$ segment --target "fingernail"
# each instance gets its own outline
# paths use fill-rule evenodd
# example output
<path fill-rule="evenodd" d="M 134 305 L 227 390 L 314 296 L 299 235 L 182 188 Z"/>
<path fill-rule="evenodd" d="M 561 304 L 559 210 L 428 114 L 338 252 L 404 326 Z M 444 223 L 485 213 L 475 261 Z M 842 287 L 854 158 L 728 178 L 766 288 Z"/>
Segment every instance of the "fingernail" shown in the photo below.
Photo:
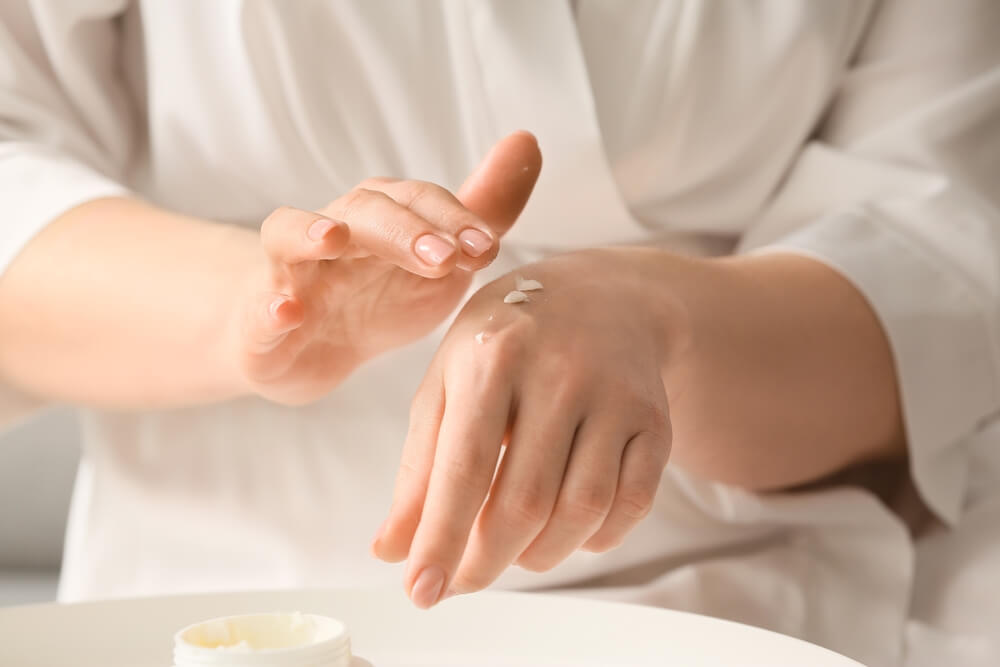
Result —
<path fill-rule="evenodd" d="M 307 234 L 310 239 L 314 241 L 321 241 L 329 231 L 335 224 L 334 221 L 327 219 L 319 219 L 312 223 L 308 229 Z"/>
<path fill-rule="evenodd" d="M 377 530 L 375 534 L 374 540 L 377 541 L 382 537 L 386 530 L 389 522 L 387 517 L 381 524 Z"/>
<path fill-rule="evenodd" d="M 271 302 L 269 309 L 270 315 L 275 319 L 279 319 L 279 311 L 284 305 L 290 301 L 289 297 L 281 296 Z"/>
<path fill-rule="evenodd" d="M 479 257 L 488 251 L 492 245 L 492 241 L 490 237 L 482 231 L 472 228 L 468 228 L 459 233 L 458 238 L 462 245 L 465 253 L 473 257 Z"/>
<path fill-rule="evenodd" d="M 435 564 L 424 568 L 417 578 L 411 590 L 410 598 L 417 607 L 427 609 L 434 605 L 438 600 L 445 582 L 445 575 L 443 570 Z"/>
<path fill-rule="evenodd" d="M 435 266 L 440 265 L 449 259 L 455 252 L 455 248 L 452 244 L 441 238 L 430 234 L 419 237 L 415 245 L 415 251 L 419 258 L 430 265 Z"/>
<path fill-rule="evenodd" d="M 386 529 L 388 522 L 388 517 L 382 523 L 376 532 L 371 543 L 370 548 L 371 553 L 377 557 L 380 557 L 379 554 L 380 541 Z"/>

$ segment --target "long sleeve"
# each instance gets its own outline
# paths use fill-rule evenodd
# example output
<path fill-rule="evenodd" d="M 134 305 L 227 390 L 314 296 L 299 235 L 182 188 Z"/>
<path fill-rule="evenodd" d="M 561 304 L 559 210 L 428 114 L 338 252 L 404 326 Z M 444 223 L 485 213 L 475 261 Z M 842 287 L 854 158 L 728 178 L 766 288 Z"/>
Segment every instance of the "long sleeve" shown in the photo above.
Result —
<path fill-rule="evenodd" d="M 97 198 L 125 194 L 128 190 L 120 183 L 132 145 L 132 118 L 129 101 L 120 73 L 122 69 L 118 20 L 128 0 L 87 0 L 75 3 L 56 0 L 4 0 L 0 5 L 0 205 L 0 277 L 26 244 L 53 219 L 76 205 Z M 32 402 L 7 387 L 0 387 L 0 424 L 25 410 Z"/>
<path fill-rule="evenodd" d="M 742 251 L 789 251 L 807 254 L 839 270 L 869 301 L 887 333 L 898 375 L 912 477 L 926 504 L 943 520 L 954 523 L 961 515 L 969 477 L 969 460 L 963 444 L 1000 405 L 1000 38 L 1000 4 L 990 0 L 965 0 L 943 3 L 932 0 L 895 0 L 880 5 L 815 139 L 805 147 L 769 207 L 741 242 Z"/>

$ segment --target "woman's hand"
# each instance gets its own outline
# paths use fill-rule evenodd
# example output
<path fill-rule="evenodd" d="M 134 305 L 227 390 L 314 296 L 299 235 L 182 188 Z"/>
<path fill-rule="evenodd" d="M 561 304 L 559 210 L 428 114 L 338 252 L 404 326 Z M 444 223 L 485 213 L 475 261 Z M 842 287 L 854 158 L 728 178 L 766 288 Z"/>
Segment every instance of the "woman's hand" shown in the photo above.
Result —
<path fill-rule="evenodd" d="M 516 279 L 509 275 L 485 287 L 469 301 L 444 340 L 416 396 L 390 514 L 373 543 L 374 554 L 386 560 L 409 559 L 404 583 L 415 603 L 426 608 L 452 592 L 463 593 L 487 587 L 512 562 L 532 570 L 550 569 L 577 549 L 604 550 L 615 546 L 650 508 L 666 459 L 694 476 L 761 491 L 805 484 L 853 466 L 881 459 L 900 460 L 905 453 L 898 394 L 888 341 L 865 297 L 835 270 L 813 259 L 781 252 L 719 259 L 686 258 L 656 249 L 618 248 L 563 255 L 518 271 L 545 284 L 524 303 L 503 304 Z"/>
<path fill-rule="evenodd" d="M 0 379 L 33 396 L 117 410 L 171 408 L 225 400 L 252 393 L 283 403 L 303 403 L 325 394 L 363 360 L 429 332 L 458 304 L 469 284 L 471 272 L 486 265 L 497 253 L 499 238 L 514 222 L 529 196 L 542 163 L 534 137 L 521 131 L 500 141 L 460 189 L 457 198 L 435 185 L 408 181 L 370 180 L 317 213 L 282 208 L 269 217 L 260 231 L 168 211 L 135 198 L 109 197 L 83 203 L 59 215 L 21 251 L 0 282 Z"/>
<path fill-rule="evenodd" d="M 486 587 L 513 563 L 534 571 L 549 570 L 579 548 L 600 552 L 617 546 L 650 508 L 670 451 L 671 429 L 661 370 L 673 332 L 666 324 L 677 320 L 669 306 L 659 308 L 647 297 L 647 279 L 623 250 L 595 250 L 556 257 L 519 270 L 521 276 L 543 282 L 544 290 L 529 292 L 528 302 L 506 305 L 503 297 L 516 286 L 511 274 L 479 290 L 463 309 L 444 340 L 416 396 L 390 514 L 373 543 L 374 554 L 387 561 L 410 559 L 404 583 L 416 605 L 427 608 L 448 594 L 472 592 Z"/>
<path fill-rule="evenodd" d="M 456 196 L 429 182 L 370 179 L 316 213 L 289 208 L 279 209 L 266 219 L 261 228 L 262 253 L 252 258 L 253 276 L 233 317 L 228 348 L 236 351 L 234 366 L 246 388 L 269 399 L 290 404 L 306 402 L 326 393 L 363 361 L 428 333 L 454 309 L 470 284 L 471 273 L 487 265 L 496 256 L 500 237 L 510 228 L 526 202 L 540 171 L 540 155 L 533 136 L 519 131 L 498 143 Z"/>

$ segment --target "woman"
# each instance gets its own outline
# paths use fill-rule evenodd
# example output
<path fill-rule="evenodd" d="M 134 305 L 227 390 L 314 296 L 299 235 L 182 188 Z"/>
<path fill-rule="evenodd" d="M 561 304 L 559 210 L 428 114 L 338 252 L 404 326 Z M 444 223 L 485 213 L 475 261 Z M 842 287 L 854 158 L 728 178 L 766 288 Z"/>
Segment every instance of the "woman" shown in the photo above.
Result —
<path fill-rule="evenodd" d="M 525 589 L 559 588 L 731 617 L 819 642 L 871 665 L 994 664 L 996 645 L 996 538 L 982 533 L 1000 514 L 997 279 L 1000 133 L 1000 9 L 988 0 L 820 3 L 598 2 L 341 3 L 88 1 L 23 0 L 3 4 L 0 172 L 5 204 L 0 289 L 0 371 L 15 405 L 31 397 L 83 405 L 85 448 L 71 514 L 61 595 L 65 599 L 221 589 L 403 582 L 414 603 L 424 607 L 492 584 Z M 504 302 L 520 278 L 542 283 L 520 303 Z M 369 557 L 367 540 L 393 498 L 370 550 L 397 570 Z M 448 326 L 471 281 L 475 290 Z"/>

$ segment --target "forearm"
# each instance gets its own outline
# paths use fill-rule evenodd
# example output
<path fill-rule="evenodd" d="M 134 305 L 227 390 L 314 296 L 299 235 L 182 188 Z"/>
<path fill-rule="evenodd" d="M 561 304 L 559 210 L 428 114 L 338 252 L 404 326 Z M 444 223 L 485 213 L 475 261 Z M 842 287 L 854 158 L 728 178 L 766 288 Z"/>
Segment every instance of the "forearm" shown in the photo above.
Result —
<path fill-rule="evenodd" d="M 857 463 L 900 455 L 904 450 L 898 390 L 891 351 L 878 319 L 861 294 L 838 273 L 817 261 L 787 253 L 711 260 L 692 260 L 660 256 L 656 288 L 667 294 L 679 322 L 664 369 L 674 435 L 672 462 L 700 476 L 759 490 L 781 488 L 813 481 Z"/>
<path fill-rule="evenodd" d="M 52 222 L 28 245 L 0 279 L 0 378 L 43 398 L 125 409 L 200 403 L 228 398 L 242 391 L 221 347 L 224 331 L 229 327 L 239 279 L 244 278 L 258 248 L 254 232 L 161 211 L 140 201 L 106 198 L 81 205 Z"/>

